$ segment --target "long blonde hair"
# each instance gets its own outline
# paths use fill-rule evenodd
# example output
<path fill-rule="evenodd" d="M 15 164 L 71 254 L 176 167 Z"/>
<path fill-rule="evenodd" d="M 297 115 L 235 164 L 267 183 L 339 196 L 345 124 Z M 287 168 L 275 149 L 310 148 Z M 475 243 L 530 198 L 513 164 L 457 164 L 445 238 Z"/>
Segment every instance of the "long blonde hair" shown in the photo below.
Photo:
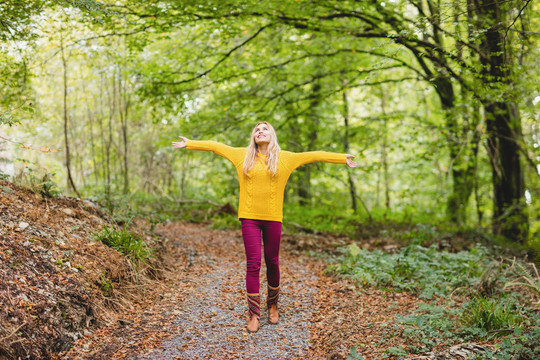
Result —
<path fill-rule="evenodd" d="M 267 170 L 274 176 L 277 174 L 278 160 L 279 159 L 280 147 L 277 141 L 277 137 L 274 129 L 268 122 L 265 121 L 257 123 L 252 132 L 249 147 L 248 145 L 243 167 L 243 172 L 248 176 L 250 176 L 249 173 L 253 168 L 257 160 L 257 156 L 258 146 L 255 141 L 255 137 L 256 129 L 260 124 L 264 124 L 268 126 L 271 137 L 268 147 L 267 155 L 266 160 Z"/>

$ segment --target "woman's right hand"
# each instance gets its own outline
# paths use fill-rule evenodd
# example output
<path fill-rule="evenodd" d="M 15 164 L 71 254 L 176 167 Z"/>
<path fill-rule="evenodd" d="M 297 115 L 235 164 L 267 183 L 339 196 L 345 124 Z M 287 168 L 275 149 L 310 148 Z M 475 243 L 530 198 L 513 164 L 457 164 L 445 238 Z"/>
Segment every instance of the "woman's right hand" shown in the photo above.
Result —
<path fill-rule="evenodd" d="M 178 137 L 182 140 L 178 142 L 172 142 L 173 147 L 176 148 L 180 149 L 181 148 L 185 148 L 187 144 L 188 139 L 186 137 L 180 136 Z"/>

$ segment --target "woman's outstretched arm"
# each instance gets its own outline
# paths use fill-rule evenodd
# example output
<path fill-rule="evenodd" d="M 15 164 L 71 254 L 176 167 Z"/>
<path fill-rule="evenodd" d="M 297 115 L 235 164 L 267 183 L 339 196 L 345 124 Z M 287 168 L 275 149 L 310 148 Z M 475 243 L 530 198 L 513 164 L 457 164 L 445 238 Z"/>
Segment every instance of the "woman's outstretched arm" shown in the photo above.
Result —
<path fill-rule="evenodd" d="M 292 171 L 302 165 L 314 162 L 325 162 L 339 164 L 346 164 L 350 167 L 353 168 L 359 165 L 353 160 L 354 156 L 350 154 L 336 153 L 320 151 L 315 151 L 298 153 L 288 152 L 284 151 L 282 159 L 285 165 Z"/>
<path fill-rule="evenodd" d="M 173 147 L 178 149 L 185 148 L 191 150 L 211 151 L 218 155 L 222 156 L 230 161 L 236 166 L 242 164 L 245 154 L 245 148 L 237 148 L 233 147 L 214 141 L 201 141 L 191 140 L 182 136 L 178 137 L 182 140 L 177 142 L 172 142 Z"/>

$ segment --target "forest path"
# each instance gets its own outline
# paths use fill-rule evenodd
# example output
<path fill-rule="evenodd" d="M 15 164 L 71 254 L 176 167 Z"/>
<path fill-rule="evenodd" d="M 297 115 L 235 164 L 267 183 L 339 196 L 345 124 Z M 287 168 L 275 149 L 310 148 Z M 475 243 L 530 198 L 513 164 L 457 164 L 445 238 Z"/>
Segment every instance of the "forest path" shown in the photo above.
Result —
<path fill-rule="evenodd" d="M 283 286 L 280 307 L 280 321 L 276 326 L 268 323 L 264 304 L 266 293 L 266 283 L 261 280 L 261 293 L 262 303 L 260 328 L 256 334 L 249 334 L 246 329 L 247 311 L 244 280 L 245 274 L 245 259 L 241 236 L 238 231 L 224 232 L 201 231 L 200 227 L 194 228 L 194 232 L 188 232 L 189 227 L 182 224 L 173 224 L 161 230 L 161 234 L 170 239 L 177 239 L 177 246 L 187 247 L 191 264 L 205 264 L 206 271 L 200 274 L 197 266 L 192 266 L 187 275 L 193 290 L 178 309 L 174 322 L 181 331 L 162 343 L 161 347 L 146 355 L 138 358 L 145 359 L 304 359 L 309 346 L 310 330 L 310 321 L 313 310 L 313 286 L 319 279 L 306 267 L 296 262 L 282 261 L 282 282 Z M 263 280 L 265 271 L 264 266 L 260 275 Z"/>
<path fill-rule="evenodd" d="M 253 334 L 247 333 L 247 301 L 245 297 L 245 259 L 241 230 L 212 230 L 201 224 L 176 222 L 156 227 L 156 232 L 163 237 L 167 251 L 164 261 L 169 273 L 166 286 L 157 287 L 149 294 L 144 312 L 133 313 L 78 342 L 63 359 L 298 359 L 345 359 L 354 344 L 366 359 L 380 359 L 389 347 L 402 345 L 407 343 L 392 329 L 396 313 L 404 314 L 416 308 L 418 299 L 410 294 L 386 292 L 373 289 L 361 292 L 349 282 L 323 275 L 324 263 L 302 254 L 305 249 L 321 250 L 322 243 L 333 247 L 344 240 L 311 235 L 283 235 L 280 262 L 282 291 L 279 304 L 280 322 L 276 325 L 269 325 L 265 306 L 266 294 L 266 280 L 264 262 L 261 271 L 261 320 L 259 332 Z"/>

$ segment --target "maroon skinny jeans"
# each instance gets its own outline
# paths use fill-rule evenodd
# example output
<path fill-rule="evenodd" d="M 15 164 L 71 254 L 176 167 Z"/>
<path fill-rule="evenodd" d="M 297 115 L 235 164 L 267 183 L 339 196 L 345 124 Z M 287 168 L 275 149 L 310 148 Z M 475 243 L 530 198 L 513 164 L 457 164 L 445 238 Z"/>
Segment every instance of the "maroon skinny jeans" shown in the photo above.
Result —
<path fill-rule="evenodd" d="M 282 222 L 274 221 L 246 219 L 241 219 L 241 224 L 243 240 L 245 249 L 247 270 L 246 275 L 246 288 L 248 294 L 258 294 L 260 281 L 259 277 L 261 265 L 261 235 L 263 240 L 265 262 L 267 269 L 267 280 L 269 285 L 273 287 L 278 287 L 280 283 L 279 256 L 282 226 Z"/>

